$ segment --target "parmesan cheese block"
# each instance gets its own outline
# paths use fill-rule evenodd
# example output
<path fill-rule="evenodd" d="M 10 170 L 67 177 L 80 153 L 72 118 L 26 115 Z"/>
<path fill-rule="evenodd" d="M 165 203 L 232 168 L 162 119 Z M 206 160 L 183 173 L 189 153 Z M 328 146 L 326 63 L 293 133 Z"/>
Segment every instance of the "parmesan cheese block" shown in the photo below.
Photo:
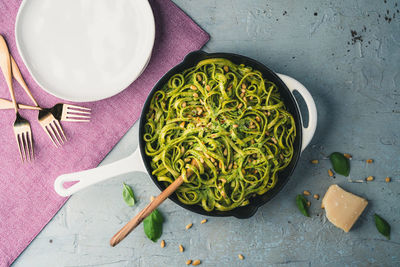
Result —
<path fill-rule="evenodd" d="M 367 200 L 344 190 L 335 184 L 330 186 L 324 196 L 321 207 L 325 209 L 328 220 L 337 227 L 342 229 L 347 233 L 352 227 L 364 210 L 368 203 Z"/>

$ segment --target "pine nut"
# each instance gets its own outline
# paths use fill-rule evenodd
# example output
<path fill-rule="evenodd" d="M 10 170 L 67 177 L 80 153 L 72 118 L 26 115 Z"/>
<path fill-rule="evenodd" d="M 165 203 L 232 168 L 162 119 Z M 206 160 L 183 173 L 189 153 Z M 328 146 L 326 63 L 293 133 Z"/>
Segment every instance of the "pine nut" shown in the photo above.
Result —
<path fill-rule="evenodd" d="M 307 201 L 307 207 L 310 207 L 311 206 L 311 202 L 309 201 Z"/>
<path fill-rule="evenodd" d="M 180 243 L 179 248 L 180 253 L 181 252 L 184 252 L 184 248 Z"/>
<path fill-rule="evenodd" d="M 189 223 L 191 224 L 186 225 L 185 229 L 186 227 L 186 230 L 190 229 L 193 225 L 193 223 Z"/>
<path fill-rule="evenodd" d="M 349 159 L 352 159 L 352 156 L 350 154 L 346 153 L 344 153 L 344 156 Z"/>
<path fill-rule="evenodd" d="M 366 163 L 370 164 L 373 163 L 373 159 L 368 159 L 367 158 Z"/>
<path fill-rule="evenodd" d="M 194 261 L 193 261 L 192 265 L 195 266 L 199 265 L 201 262 L 200 260 L 196 260 Z"/>
<path fill-rule="evenodd" d="M 243 103 L 240 103 L 238 106 L 239 110 L 243 105 Z"/>
<path fill-rule="evenodd" d="M 319 199 L 319 195 L 318 194 L 314 194 L 313 198 L 314 196 L 314 199 L 318 199 L 317 200 Z"/>
<path fill-rule="evenodd" d="M 392 180 L 391 179 L 390 177 L 386 177 L 385 180 L 386 183 L 388 183 Z"/>
<path fill-rule="evenodd" d="M 228 72 L 229 71 L 229 67 L 225 65 L 223 68 L 225 72 Z"/>
<path fill-rule="evenodd" d="M 191 261 L 190 259 L 186 261 L 186 265 L 190 265 L 192 263 L 192 259 Z"/>
<path fill-rule="evenodd" d="M 311 160 L 311 163 L 314 164 L 318 164 L 320 162 L 317 160 Z"/>
<path fill-rule="evenodd" d="M 197 76 L 197 80 L 200 81 L 202 81 L 202 77 L 199 73 Z"/>
<path fill-rule="evenodd" d="M 224 156 L 227 156 L 228 152 L 229 151 L 225 148 L 223 152 Z"/>
<path fill-rule="evenodd" d="M 366 178 L 366 181 L 373 181 L 374 179 L 374 177 L 372 176 L 370 176 Z"/>
<path fill-rule="evenodd" d="M 184 128 L 185 126 L 185 122 L 182 122 L 180 125 L 181 128 Z"/>
<path fill-rule="evenodd" d="M 160 245 L 162 249 L 163 248 L 165 247 L 165 242 L 166 241 L 162 240 Z"/>
<path fill-rule="evenodd" d="M 245 259 L 244 258 L 244 256 L 242 254 L 238 254 L 238 258 L 241 260 Z"/>
<path fill-rule="evenodd" d="M 303 194 L 306 196 L 309 196 L 311 194 L 308 190 L 304 190 Z"/>
<path fill-rule="evenodd" d="M 242 89 L 246 89 L 247 87 L 245 83 L 242 83 L 241 87 Z"/>
<path fill-rule="evenodd" d="M 199 223 L 203 224 L 207 222 L 207 219 L 204 219 Z"/>
<path fill-rule="evenodd" d="M 328 172 L 329 176 L 332 177 L 334 175 L 331 169 L 329 169 Z"/>
<path fill-rule="evenodd" d="M 192 86 L 191 84 L 190 89 L 195 90 L 197 90 L 197 87 L 193 85 Z"/>
<path fill-rule="evenodd" d="M 211 90 L 211 87 L 208 85 L 206 85 L 205 88 L 208 92 L 209 91 Z"/>
<path fill-rule="evenodd" d="M 235 124 L 234 123 L 233 128 L 238 128 L 238 126 L 239 125 Z"/>
<path fill-rule="evenodd" d="M 197 98 L 198 96 L 198 94 L 197 93 L 193 93 L 193 97 Z"/>

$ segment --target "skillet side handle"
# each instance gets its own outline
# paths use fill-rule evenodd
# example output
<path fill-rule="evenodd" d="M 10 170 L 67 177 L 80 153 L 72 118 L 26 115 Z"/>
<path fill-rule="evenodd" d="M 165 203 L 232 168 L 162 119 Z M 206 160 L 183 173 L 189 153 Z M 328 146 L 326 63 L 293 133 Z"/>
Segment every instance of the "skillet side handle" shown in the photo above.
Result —
<path fill-rule="evenodd" d="M 67 174 L 62 175 L 57 178 L 54 183 L 54 188 L 57 193 L 61 196 L 66 197 L 71 195 L 87 187 L 119 175 L 135 171 L 146 172 L 141 155 L 139 145 L 135 152 L 129 156 L 125 158 L 109 164 L 95 168 L 79 172 Z M 63 187 L 65 182 L 78 182 L 67 188 Z"/>
<path fill-rule="evenodd" d="M 307 89 L 299 82 L 293 78 L 286 75 L 281 74 L 277 74 L 281 80 L 285 83 L 291 92 L 296 91 L 302 96 L 307 106 L 309 118 L 308 126 L 305 128 L 303 123 L 302 116 L 301 117 L 302 131 L 303 135 L 301 152 L 303 152 L 305 148 L 309 145 L 315 133 L 317 125 L 317 111 L 315 102 L 313 98 Z M 300 108 L 299 110 L 301 115 Z"/>

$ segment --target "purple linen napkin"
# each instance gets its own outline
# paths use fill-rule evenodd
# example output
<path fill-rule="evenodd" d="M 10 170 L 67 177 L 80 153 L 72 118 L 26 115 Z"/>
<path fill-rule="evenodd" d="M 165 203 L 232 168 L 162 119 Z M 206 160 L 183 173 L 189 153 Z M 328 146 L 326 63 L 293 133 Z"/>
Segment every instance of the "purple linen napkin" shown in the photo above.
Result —
<path fill-rule="evenodd" d="M 96 167 L 113 147 L 135 122 L 139 118 L 142 106 L 149 92 L 158 80 L 172 67 L 181 61 L 185 55 L 192 51 L 200 49 L 209 39 L 208 34 L 192 21 L 185 13 L 169 0 L 150 0 L 156 23 L 156 40 L 152 56 L 149 65 L 140 77 L 123 92 L 111 98 L 96 102 L 82 104 L 92 109 L 92 119 L 90 123 L 63 123 L 63 127 L 69 140 L 62 148 L 55 148 L 37 122 L 37 113 L 30 111 L 21 111 L 22 116 L 28 119 L 31 123 L 35 144 L 35 154 L 36 158 L 33 163 L 21 164 L 12 128 L 15 117 L 13 110 L 0 110 L 0 237 L 0 266 L 9 266 L 37 235 L 63 205 L 67 199 L 59 196 L 53 191 L 53 181 L 62 174 Z M 0 32 L 7 40 L 10 50 L 21 70 L 22 74 L 33 94 L 42 106 L 49 107 L 62 101 L 44 92 L 31 78 L 20 57 L 16 47 L 14 33 L 15 19 L 21 1 L 11 0 L 0 1 Z M 17 100 L 22 103 L 31 103 L 19 85 L 14 81 Z M 0 97 L 10 99 L 7 86 L 2 75 L 0 75 Z"/>

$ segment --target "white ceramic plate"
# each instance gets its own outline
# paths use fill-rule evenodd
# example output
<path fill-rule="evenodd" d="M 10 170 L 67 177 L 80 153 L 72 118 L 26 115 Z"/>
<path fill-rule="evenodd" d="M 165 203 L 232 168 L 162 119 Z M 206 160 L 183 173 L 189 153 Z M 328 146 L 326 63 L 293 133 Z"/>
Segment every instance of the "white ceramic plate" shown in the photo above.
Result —
<path fill-rule="evenodd" d="M 24 0 L 20 7 L 17 17 L 15 31 L 17 46 L 20 54 L 31 75 L 42 88 L 49 93 L 63 99 L 80 102 L 94 101 L 110 97 L 122 91 L 137 79 L 147 65 L 153 48 L 155 35 L 155 25 L 152 10 L 147 0 Z"/>

